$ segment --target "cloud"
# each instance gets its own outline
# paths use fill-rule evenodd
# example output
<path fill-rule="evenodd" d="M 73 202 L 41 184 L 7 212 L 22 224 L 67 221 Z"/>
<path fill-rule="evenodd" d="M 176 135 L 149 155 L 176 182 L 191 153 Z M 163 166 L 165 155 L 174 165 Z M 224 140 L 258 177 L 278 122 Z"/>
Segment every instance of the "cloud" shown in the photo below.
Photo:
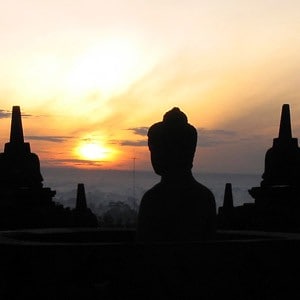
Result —
<path fill-rule="evenodd" d="M 11 114 L 11 112 L 6 110 L 0 109 L 0 119 L 9 118 L 10 118 Z"/>
<path fill-rule="evenodd" d="M 9 110 L 0 109 L 0 119 L 11 118 L 12 112 Z M 35 117 L 34 115 L 23 113 L 21 113 L 22 118 L 25 117 L 23 118 L 30 117 Z"/>
<path fill-rule="evenodd" d="M 126 130 L 129 130 L 133 132 L 135 134 L 143 136 L 147 136 L 148 128 L 149 127 L 137 127 L 133 128 L 129 128 Z"/>
<path fill-rule="evenodd" d="M 73 166 L 97 166 L 97 167 L 101 166 L 106 162 L 104 161 L 85 160 L 81 159 L 53 159 L 49 160 L 43 160 L 43 163 L 47 164 L 48 163 L 52 165 L 54 164 L 55 165 L 59 166 L 59 165 L 63 166 L 71 164 Z"/>
<path fill-rule="evenodd" d="M 29 114 L 23 114 L 22 112 L 21 116 L 22 118 L 25 117 L 25 118 L 28 117 L 39 117 L 41 116 L 36 116 Z"/>
<path fill-rule="evenodd" d="M 147 140 L 134 140 L 136 141 L 128 140 L 123 140 L 118 142 L 120 144 L 118 145 L 125 146 L 132 146 L 141 147 L 148 146 Z"/>
<path fill-rule="evenodd" d="M 202 128 L 198 128 L 197 130 L 199 134 L 216 135 L 234 136 L 237 134 L 235 131 L 227 130 L 217 129 L 209 130 L 211 129 Z"/>
<path fill-rule="evenodd" d="M 27 136 L 25 137 L 29 140 L 46 141 L 56 143 L 61 143 L 66 141 L 66 140 L 74 138 L 75 137 L 67 136 Z"/>
<path fill-rule="evenodd" d="M 141 147 L 148 146 L 147 140 L 131 140 L 127 139 L 129 140 L 111 140 L 110 139 L 109 144 L 123 146 L 130 146 Z"/>
<path fill-rule="evenodd" d="M 198 128 L 198 146 L 207 147 L 213 147 L 221 144 L 225 144 L 236 142 L 241 140 L 237 132 L 229 130 L 215 129 Z M 128 146 L 143 147 L 148 146 L 147 138 L 142 140 L 129 140 L 111 141 L 111 143 L 120 145 L 121 146 Z M 145 136 L 147 135 L 148 127 L 137 127 L 133 128 L 127 128 L 132 131 L 138 135 Z"/>
<path fill-rule="evenodd" d="M 215 129 L 197 128 L 198 134 L 198 146 L 207 147 L 213 147 L 222 144 L 235 142 L 240 139 L 237 133 L 237 132 L 229 130 Z"/>
<path fill-rule="evenodd" d="M 198 128 L 198 146 L 207 147 L 211 147 L 216 146 L 222 144 L 232 143 L 241 140 L 237 132 L 229 130 L 215 129 Z M 148 146 L 147 138 L 143 140 L 131 140 L 111 141 L 111 143 L 120 145 L 121 146 L 130 146 L 143 147 Z M 148 127 L 138 127 L 134 128 L 129 128 L 127 129 L 133 131 L 136 135 L 147 136 Z"/>

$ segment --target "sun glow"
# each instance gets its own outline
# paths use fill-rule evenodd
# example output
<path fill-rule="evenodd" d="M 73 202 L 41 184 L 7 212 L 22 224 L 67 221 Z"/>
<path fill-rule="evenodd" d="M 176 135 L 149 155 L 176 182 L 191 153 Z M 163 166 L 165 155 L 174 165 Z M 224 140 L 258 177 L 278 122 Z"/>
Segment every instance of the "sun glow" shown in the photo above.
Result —
<path fill-rule="evenodd" d="M 94 161 L 107 160 L 111 158 L 112 158 L 113 153 L 111 149 L 107 148 L 99 143 L 93 142 L 86 142 L 80 145 L 79 145 L 77 149 L 76 148 L 77 155 L 81 157 L 82 159 Z"/>
<path fill-rule="evenodd" d="M 84 93 L 93 90 L 100 90 L 102 95 L 110 94 L 114 91 L 119 91 L 137 76 L 137 67 L 141 54 L 138 48 L 131 41 L 119 38 L 117 39 L 112 39 L 90 48 L 77 57 L 71 70 L 67 84 L 71 90 L 77 93 Z"/>

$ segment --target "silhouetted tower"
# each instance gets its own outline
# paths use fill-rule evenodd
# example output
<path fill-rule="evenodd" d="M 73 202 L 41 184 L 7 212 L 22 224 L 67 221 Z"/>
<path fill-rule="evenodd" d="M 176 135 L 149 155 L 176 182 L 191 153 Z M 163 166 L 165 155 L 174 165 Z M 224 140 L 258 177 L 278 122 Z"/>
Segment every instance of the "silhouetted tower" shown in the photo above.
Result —
<path fill-rule="evenodd" d="M 85 188 L 83 183 L 79 183 L 77 187 L 77 193 L 76 204 L 76 208 L 74 208 L 78 211 L 86 211 L 87 209 L 87 204 L 86 199 Z"/>

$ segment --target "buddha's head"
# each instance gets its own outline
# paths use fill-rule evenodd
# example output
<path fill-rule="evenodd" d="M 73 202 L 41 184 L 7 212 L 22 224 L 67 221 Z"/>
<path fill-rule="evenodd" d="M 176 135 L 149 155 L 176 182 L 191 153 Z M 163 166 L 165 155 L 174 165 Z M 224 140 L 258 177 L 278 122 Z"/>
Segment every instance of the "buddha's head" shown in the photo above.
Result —
<path fill-rule="evenodd" d="M 175 107 L 163 115 L 163 121 L 156 123 L 149 128 L 148 135 L 148 144 L 151 155 L 151 161 L 155 172 L 160 175 L 166 175 L 174 173 L 179 173 L 189 171 L 192 169 L 194 155 L 197 143 L 197 132 L 195 128 L 188 123 L 187 117 L 179 108 Z"/>

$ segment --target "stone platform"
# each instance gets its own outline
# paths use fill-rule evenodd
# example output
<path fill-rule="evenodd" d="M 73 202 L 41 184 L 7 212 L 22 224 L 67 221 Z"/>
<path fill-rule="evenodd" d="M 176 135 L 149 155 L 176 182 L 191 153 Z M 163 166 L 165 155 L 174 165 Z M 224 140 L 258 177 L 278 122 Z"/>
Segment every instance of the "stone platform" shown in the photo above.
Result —
<path fill-rule="evenodd" d="M 103 230 L 102 229 L 55 229 L 8 231 L 0 233 L 0 265 L 1 269 L 0 294 L 1 299 L 194 299 L 193 297 L 204 299 L 220 299 L 224 297 L 235 299 L 287 299 L 300 295 L 299 281 L 300 277 L 300 234 L 273 233 L 238 231 L 219 231 L 215 241 L 184 243 L 158 243 L 144 244 L 134 243 L 135 232 L 131 230 Z"/>

